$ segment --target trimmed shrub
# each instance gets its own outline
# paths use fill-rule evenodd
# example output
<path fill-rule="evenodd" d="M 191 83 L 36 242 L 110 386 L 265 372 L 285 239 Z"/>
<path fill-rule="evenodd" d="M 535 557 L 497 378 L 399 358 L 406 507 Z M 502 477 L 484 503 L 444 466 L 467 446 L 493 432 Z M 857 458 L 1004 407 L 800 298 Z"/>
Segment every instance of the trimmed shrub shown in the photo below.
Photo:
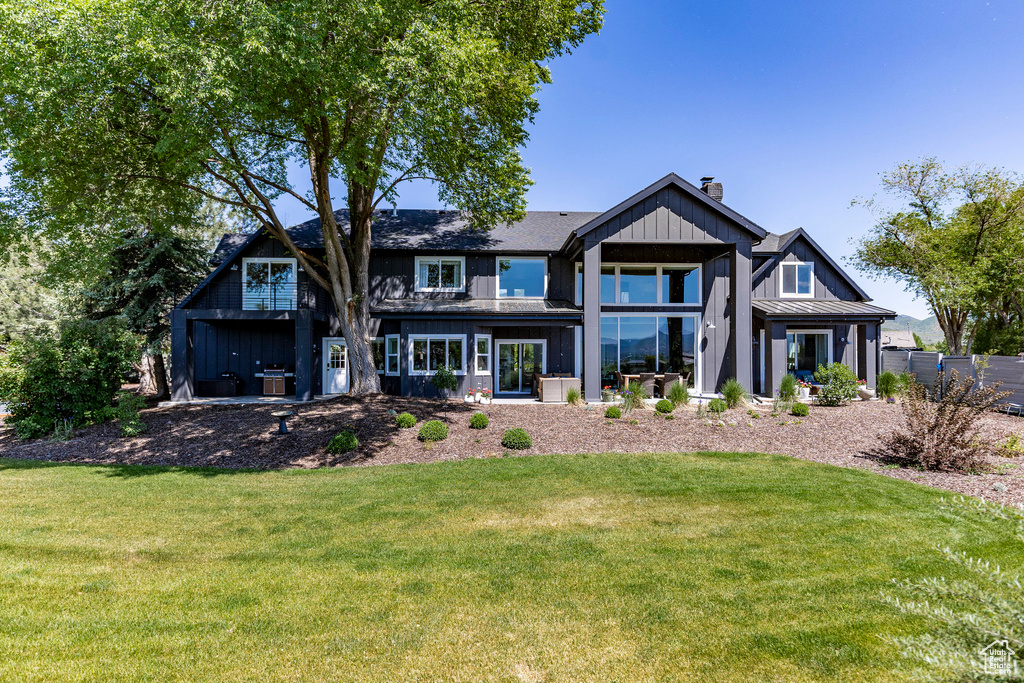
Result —
<path fill-rule="evenodd" d="M 669 390 L 667 398 L 676 406 L 689 403 L 690 397 L 687 387 L 680 382 L 674 382 Z"/>
<path fill-rule="evenodd" d="M 566 395 L 568 404 L 573 405 L 577 405 L 582 403 L 582 397 L 580 391 L 574 387 L 567 389 Z"/>
<path fill-rule="evenodd" d="M 809 409 L 807 405 L 803 403 L 794 403 L 791 409 L 791 415 L 798 417 L 807 417 L 809 414 Z"/>
<path fill-rule="evenodd" d="M 666 399 L 662 399 L 657 402 L 655 406 L 655 410 L 659 413 L 663 414 L 667 414 L 671 413 L 674 409 L 674 404 L 670 400 Z"/>
<path fill-rule="evenodd" d="M 359 446 L 359 442 L 355 434 L 350 430 L 343 430 L 334 436 L 329 442 L 326 448 L 327 452 L 331 454 L 341 454 L 350 452 L 354 450 Z"/>
<path fill-rule="evenodd" d="M 843 363 L 834 362 L 827 365 L 820 365 L 815 373 L 815 378 L 821 385 L 818 394 L 818 404 L 825 406 L 837 406 L 844 405 L 858 396 L 858 378 L 851 368 Z"/>
<path fill-rule="evenodd" d="M 43 332 L 10 342 L 6 353 L 0 354 L 0 402 L 7 404 L 10 414 L 6 421 L 22 439 L 43 437 L 53 432 L 56 425 L 69 421 L 72 426 L 102 422 L 116 416 L 113 400 L 140 353 L 141 340 L 127 331 L 118 318 L 108 318 L 98 322 L 77 320 L 61 324 L 56 332 Z"/>
<path fill-rule="evenodd" d="M 524 450 L 532 447 L 533 443 L 531 438 L 525 429 L 519 428 L 513 428 L 505 431 L 501 442 L 503 447 L 513 450 Z"/>
<path fill-rule="evenodd" d="M 610 406 L 605 410 L 604 417 L 610 419 L 617 419 L 621 418 L 622 414 L 621 409 L 617 406 Z"/>
<path fill-rule="evenodd" d="M 708 402 L 707 407 L 707 411 L 714 413 L 723 413 L 727 408 L 726 402 L 721 399 L 715 398 Z"/>
<path fill-rule="evenodd" d="M 747 392 L 739 382 L 735 378 L 731 378 L 723 384 L 721 391 L 725 402 L 728 408 L 736 408 L 744 399 Z"/>
<path fill-rule="evenodd" d="M 470 428 L 475 429 L 485 429 L 489 424 L 489 419 L 487 415 L 481 412 L 476 412 L 471 417 L 469 424 Z"/>
<path fill-rule="evenodd" d="M 798 387 L 798 383 L 795 376 L 787 373 L 780 382 L 778 392 L 780 398 L 784 401 L 794 401 L 796 398 Z"/>
<path fill-rule="evenodd" d="M 445 440 L 449 434 L 447 425 L 438 420 L 431 420 L 424 423 L 421 427 L 418 436 L 419 440 L 425 442 L 435 442 Z"/>
<path fill-rule="evenodd" d="M 879 398 L 885 399 L 895 397 L 899 391 L 899 379 L 892 371 L 883 371 L 876 379 L 876 393 Z"/>
<path fill-rule="evenodd" d="M 396 423 L 399 428 L 410 428 L 416 425 L 416 418 L 408 412 L 404 412 L 396 416 Z"/>

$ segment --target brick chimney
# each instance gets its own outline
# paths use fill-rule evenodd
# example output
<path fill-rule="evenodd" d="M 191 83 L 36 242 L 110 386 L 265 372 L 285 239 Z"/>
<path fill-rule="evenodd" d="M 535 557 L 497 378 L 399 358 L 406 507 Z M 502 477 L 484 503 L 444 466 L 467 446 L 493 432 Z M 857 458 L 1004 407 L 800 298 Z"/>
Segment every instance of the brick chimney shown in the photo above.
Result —
<path fill-rule="evenodd" d="M 710 176 L 701 177 L 701 190 L 717 201 L 721 202 L 723 198 L 723 188 L 722 183 L 713 182 L 715 178 Z"/>

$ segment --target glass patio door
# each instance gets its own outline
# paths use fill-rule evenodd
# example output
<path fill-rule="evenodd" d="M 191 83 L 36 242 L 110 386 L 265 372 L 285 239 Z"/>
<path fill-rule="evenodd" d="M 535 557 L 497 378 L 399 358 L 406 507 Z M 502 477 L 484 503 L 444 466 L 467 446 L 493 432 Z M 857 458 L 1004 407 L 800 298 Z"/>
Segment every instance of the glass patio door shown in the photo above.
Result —
<path fill-rule="evenodd" d="M 544 364 L 544 343 L 535 341 L 497 341 L 498 369 L 498 385 L 497 389 L 499 393 L 531 393 L 532 374 L 543 372 Z"/>
<path fill-rule="evenodd" d="M 787 334 L 788 368 L 789 373 L 815 373 L 819 365 L 825 365 L 830 362 L 829 345 L 829 335 L 825 333 L 804 333 L 796 332 Z"/>

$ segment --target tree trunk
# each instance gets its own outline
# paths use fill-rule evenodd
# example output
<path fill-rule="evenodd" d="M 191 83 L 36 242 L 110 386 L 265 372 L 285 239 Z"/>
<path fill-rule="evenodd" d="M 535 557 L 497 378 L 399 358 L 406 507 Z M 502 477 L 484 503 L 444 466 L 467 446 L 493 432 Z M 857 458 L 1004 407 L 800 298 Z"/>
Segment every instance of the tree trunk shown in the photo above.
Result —
<path fill-rule="evenodd" d="M 170 397 L 169 383 L 166 368 L 165 361 L 163 353 L 156 353 L 151 356 L 153 376 L 155 382 L 156 399 L 164 400 Z"/>
<path fill-rule="evenodd" d="M 168 398 L 170 394 L 169 385 L 163 354 L 145 352 L 142 357 L 139 364 L 140 381 L 138 391 L 139 395 L 152 395 L 161 400 Z"/>

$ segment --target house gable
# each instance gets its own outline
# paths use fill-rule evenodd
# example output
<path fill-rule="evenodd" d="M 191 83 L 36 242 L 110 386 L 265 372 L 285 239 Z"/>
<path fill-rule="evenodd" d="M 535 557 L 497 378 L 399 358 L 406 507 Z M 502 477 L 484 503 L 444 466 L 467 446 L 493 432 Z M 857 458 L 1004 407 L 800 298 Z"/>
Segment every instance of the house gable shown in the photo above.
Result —
<path fill-rule="evenodd" d="M 674 241 L 719 244 L 759 241 L 767 234 L 765 230 L 673 173 L 669 175 L 585 224 L 575 232 L 575 236 L 588 242 L 670 242 Z"/>
<path fill-rule="evenodd" d="M 781 299 L 779 280 L 781 276 L 780 262 L 813 262 L 815 278 L 813 299 L 836 299 L 852 301 L 871 301 L 870 297 L 856 283 L 803 229 L 801 228 L 766 241 L 774 252 L 764 251 L 764 243 L 755 253 L 756 260 L 753 281 L 753 299 Z"/>

